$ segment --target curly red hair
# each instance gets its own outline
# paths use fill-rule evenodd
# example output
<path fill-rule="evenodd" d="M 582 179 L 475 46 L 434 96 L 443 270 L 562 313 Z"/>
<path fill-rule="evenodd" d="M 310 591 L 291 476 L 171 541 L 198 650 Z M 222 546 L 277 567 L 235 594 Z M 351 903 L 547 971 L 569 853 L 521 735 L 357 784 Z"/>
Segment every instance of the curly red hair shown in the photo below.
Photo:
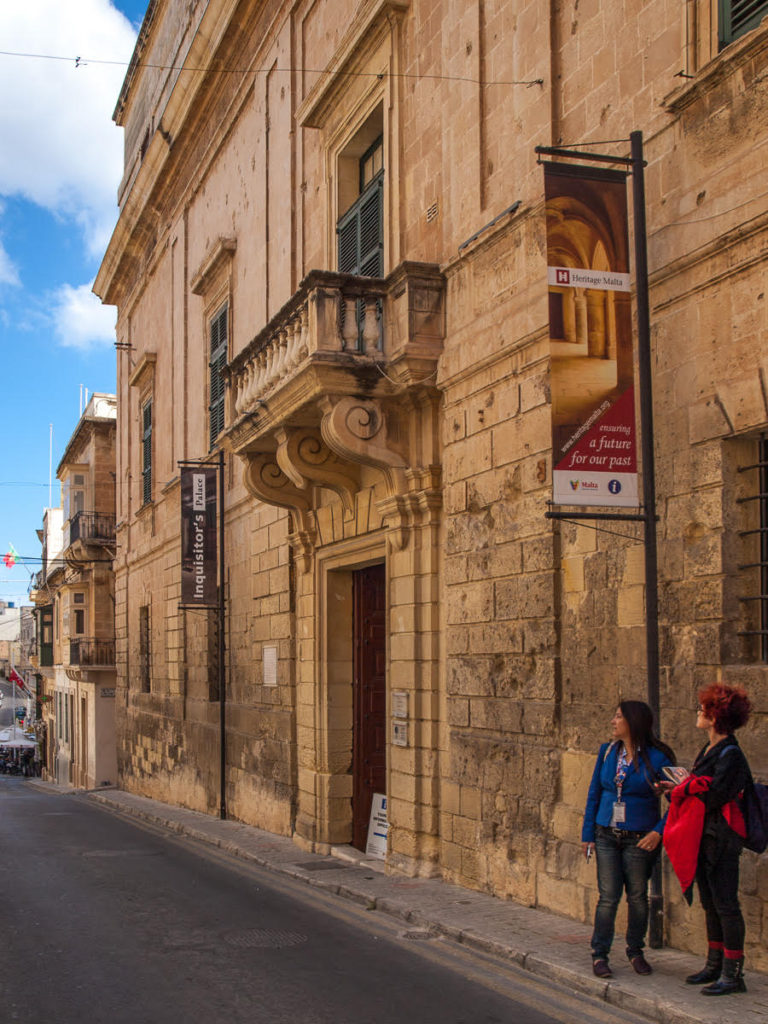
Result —
<path fill-rule="evenodd" d="M 702 709 L 707 718 L 713 721 L 717 733 L 724 735 L 730 734 L 742 726 L 748 721 L 752 706 L 746 691 L 738 686 L 733 687 L 720 683 L 713 683 L 699 692 L 698 697 Z"/>

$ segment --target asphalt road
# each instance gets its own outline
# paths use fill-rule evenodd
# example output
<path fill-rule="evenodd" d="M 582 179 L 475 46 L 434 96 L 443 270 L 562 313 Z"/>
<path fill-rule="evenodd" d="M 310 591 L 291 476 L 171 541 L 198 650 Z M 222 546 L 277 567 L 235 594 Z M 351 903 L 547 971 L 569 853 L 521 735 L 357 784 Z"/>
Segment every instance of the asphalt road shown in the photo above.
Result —
<path fill-rule="evenodd" d="M 0 1021 L 43 1020 L 63 1024 L 180 1024 L 184 1022 L 271 1024 L 497 1024 L 547 1024 L 587 1020 L 603 1024 L 638 1024 L 638 1019 L 579 998 L 494 960 L 468 953 L 454 945 L 239 861 L 219 851 L 113 813 L 81 796 L 47 792 L 20 778 L 0 777 L 0 862 L 3 866 L 0 917 L 8 947 L 0 962 Z"/>

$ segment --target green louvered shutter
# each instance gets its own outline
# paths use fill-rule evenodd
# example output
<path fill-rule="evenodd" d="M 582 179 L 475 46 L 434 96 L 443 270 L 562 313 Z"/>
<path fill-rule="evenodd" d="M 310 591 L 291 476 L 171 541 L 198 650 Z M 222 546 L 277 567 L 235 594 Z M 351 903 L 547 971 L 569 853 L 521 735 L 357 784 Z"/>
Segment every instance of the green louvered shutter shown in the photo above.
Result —
<path fill-rule="evenodd" d="M 148 400 L 142 409 L 142 503 L 147 505 L 152 499 L 152 401 Z"/>
<path fill-rule="evenodd" d="M 228 322 L 227 318 L 228 310 L 226 305 L 210 323 L 210 349 L 209 370 L 210 374 L 209 399 L 209 449 L 214 449 L 219 433 L 224 429 L 225 388 L 224 379 L 220 374 L 227 362 L 228 344 Z"/>
<path fill-rule="evenodd" d="M 338 272 L 367 277 L 382 277 L 383 270 L 383 170 L 370 183 L 357 200 L 339 221 L 337 227 L 338 253 Z M 361 330 L 364 313 L 363 302 L 357 302 L 357 319 Z"/>
<path fill-rule="evenodd" d="M 764 0 L 719 0 L 719 35 L 721 48 L 757 26 L 768 11 L 768 2 Z"/>

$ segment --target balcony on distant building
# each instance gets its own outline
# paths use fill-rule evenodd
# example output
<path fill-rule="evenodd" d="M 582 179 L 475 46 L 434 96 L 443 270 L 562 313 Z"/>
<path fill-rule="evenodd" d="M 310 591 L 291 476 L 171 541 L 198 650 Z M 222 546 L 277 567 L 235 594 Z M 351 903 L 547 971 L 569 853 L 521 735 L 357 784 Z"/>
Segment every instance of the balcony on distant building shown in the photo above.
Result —
<path fill-rule="evenodd" d="M 67 547 L 78 541 L 88 544 L 113 546 L 115 542 L 116 524 L 115 516 L 88 511 L 79 511 L 71 519 L 68 524 L 69 534 Z"/>
<path fill-rule="evenodd" d="M 74 667 L 87 668 L 113 668 L 115 664 L 115 639 L 77 638 L 70 638 L 70 653 L 69 664 Z"/>

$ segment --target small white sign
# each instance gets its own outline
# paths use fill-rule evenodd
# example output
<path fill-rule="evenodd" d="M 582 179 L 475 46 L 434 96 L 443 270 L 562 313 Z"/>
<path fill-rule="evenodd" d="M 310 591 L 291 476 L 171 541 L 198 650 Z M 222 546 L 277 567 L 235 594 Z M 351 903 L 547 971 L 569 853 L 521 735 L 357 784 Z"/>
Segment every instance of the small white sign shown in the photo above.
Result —
<path fill-rule="evenodd" d="M 408 747 L 408 724 L 405 722 L 393 722 L 393 728 L 392 743 L 397 746 L 404 747 Z"/>
<path fill-rule="evenodd" d="M 271 687 L 277 686 L 277 647 L 273 646 L 263 646 L 263 685 Z"/>
<path fill-rule="evenodd" d="M 392 691 L 392 716 L 395 718 L 408 719 L 408 693 L 405 691 Z"/>
<path fill-rule="evenodd" d="M 382 860 L 386 859 L 388 826 L 387 811 L 387 797 L 381 794 L 374 794 L 373 796 L 366 848 L 366 855 Z"/>

